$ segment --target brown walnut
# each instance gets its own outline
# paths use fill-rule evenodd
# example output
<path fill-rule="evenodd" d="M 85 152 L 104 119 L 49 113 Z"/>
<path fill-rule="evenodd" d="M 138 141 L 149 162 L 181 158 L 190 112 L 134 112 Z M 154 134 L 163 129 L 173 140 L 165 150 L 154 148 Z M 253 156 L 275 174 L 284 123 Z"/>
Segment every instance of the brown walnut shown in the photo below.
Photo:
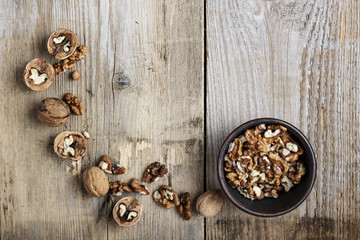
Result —
<path fill-rule="evenodd" d="M 115 205 L 113 209 L 113 217 L 116 223 L 121 226 L 125 227 L 129 227 L 135 225 L 139 220 L 141 216 L 142 210 L 142 204 L 134 198 L 132 197 L 125 197 L 121 199 L 120 199 Z"/>
<path fill-rule="evenodd" d="M 43 59 L 39 58 L 35 58 L 30 62 L 26 65 L 24 73 L 24 81 L 27 86 L 31 89 L 35 91 L 44 91 L 50 86 L 54 79 L 55 75 L 55 71 L 53 67 L 50 63 Z"/>
<path fill-rule="evenodd" d="M 83 172 L 83 176 L 82 176 L 85 189 L 89 195 L 93 196 L 98 197 L 106 195 L 109 189 L 109 184 L 108 179 L 105 173 L 97 167 L 92 167 L 88 169 L 87 169 Z"/>
<path fill-rule="evenodd" d="M 213 217 L 218 214 L 218 213 L 221 209 L 223 205 L 224 200 L 220 190 L 209 190 L 201 195 L 197 200 L 196 203 L 196 208 L 199 213 L 203 216 L 207 218 L 209 218 Z"/>
<path fill-rule="evenodd" d="M 85 154 L 87 150 L 86 141 L 85 137 L 82 134 L 78 132 L 77 132 L 66 131 L 61 133 L 55 138 L 54 143 L 54 150 L 57 154 L 59 156 L 66 159 L 71 158 L 69 159 L 77 160 L 82 158 Z"/>
<path fill-rule="evenodd" d="M 68 106 L 65 102 L 60 99 L 54 98 L 47 98 L 43 100 L 42 100 L 40 104 L 40 107 L 38 111 L 38 117 L 40 121 L 50 126 L 57 126 L 61 125 L 66 122 L 70 115 L 70 110 Z"/>
<path fill-rule="evenodd" d="M 50 54 L 55 56 L 56 59 L 62 60 L 67 58 L 71 56 L 75 51 L 77 46 L 78 40 L 78 38 L 76 34 L 69 30 L 65 29 L 61 29 L 52 33 L 48 40 L 47 47 Z"/>

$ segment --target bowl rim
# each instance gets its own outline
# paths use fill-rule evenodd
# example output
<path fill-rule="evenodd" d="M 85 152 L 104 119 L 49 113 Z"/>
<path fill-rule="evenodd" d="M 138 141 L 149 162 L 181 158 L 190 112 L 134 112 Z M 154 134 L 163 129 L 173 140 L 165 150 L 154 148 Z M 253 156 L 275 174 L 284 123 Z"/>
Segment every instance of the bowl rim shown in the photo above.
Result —
<path fill-rule="evenodd" d="M 278 119 L 274 118 L 257 118 L 248 121 L 235 128 L 225 139 L 219 152 L 217 165 L 218 179 L 220 183 L 222 189 L 227 197 L 236 207 L 245 212 L 254 216 L 261 217 L 274 217 L 283 215 L 292 211 L 301 205 L 306 199 L 312 190 L 316 179 L 316 174 L 317 166 L 315 154 L 310 142 L 302 132 L 298 128 L 291 124 L 283 120 Z M 229 184 L 227 182 L 222 180 L 221 175 L 226 175 L 222 171 L 222 154 L 224 151 L 226 146 L 229 141 L 235 134 L 238 135 L 241 128 L 243 131 L 250 128 L 245 126 L 255 123 L 261 124 L 268 121 L 274 121 L 286 127 L 290 127 L 298 136 L 298 137 L 302 138 L 310 150 L 310 154 L 312 161 L 311 160 L 313 167 L 311 183 L 308 189 L 302 198 L 289 208 L 283 211 L 278 212 L 274 213 L 263 213 L 251 210 L 243 206 L 237 202 L 235 200 L 225 186 L 225 184 Z"/>

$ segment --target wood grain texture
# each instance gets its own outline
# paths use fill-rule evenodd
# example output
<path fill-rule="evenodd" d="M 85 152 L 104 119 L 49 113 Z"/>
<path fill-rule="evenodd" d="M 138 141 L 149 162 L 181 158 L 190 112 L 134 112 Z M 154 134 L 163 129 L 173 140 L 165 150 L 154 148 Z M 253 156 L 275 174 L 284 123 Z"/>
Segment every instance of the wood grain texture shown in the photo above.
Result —
<path fill-rule="evenodd" d="M 198 0 L 190 1 L 72 1 L 11 1 L 3 0 L 0 12 L 0 60 L 1 64 L 0 93 L 1 109 L 0 120 L 2 127 L 0 142 L 0 174 L 1 190 L 0 239 L 156 239 L 204 238 L 204 219 L 195 214 L 190 222 L 183 221 L 176 210 L 168 211 L 157 206 L 150 196 L 138 196 L 144 207 L 142 219 L 132 228 L 121 228 L 104 216 L 97 221 L 99 214 L 103 212 L 101 207 L 106 198 L 92 198 L 87 195 L 78 176 L 82 169 L 98 164 L 100 157 L 105 154 L 128 169 L 127 174 L 117 177 L 111 175 L 110 180 L 118 179 L 126 181 L 133 177 L 141 178 L 143 171 L 150 162 L 159 161 L 168 165 L 170 175 L 149 187 L 152 193 L 160 184 L 171 184 L 180 193 L 189 191 L 193 199 L 202 192 L 204 175 L 204 53 L 203 34 L 204 22 L 203 1 Z M 47 53 L 46 46 L 47 39 L 53 31 L 60 28 L 67 28 L 77 33 L 80 42 L 89 46 L 89 54 L 74 68 L 82 74 L 80 80 L 70 81 L 70 72 L 57 76 L 55 82 L 44 92 L 36 93 L 27 88 L 21 79 L 26 63 L 36 57 L 42 57 L 52 62 L 57 62 Z M 67 92 L 73 92 L 83 103 L 86 113 L 82 116 L 71 116 L 64 126 L 52 128 L 40 123 L 36 116 L 36 111 L 41 100 L 47 97 L 61 97 Z M 91 138 L 88 142 L 88 152 L 81 163 L 59 159 L 54 153 L 51 145 L 54 137 L 63 130 L 89 131 Z M 129 88 L 121 88 L 118 82 L 130 81 Z"/>
<path fill-rule="evenodd" d="M 248 239 L 360 239 L 359 222 L 360 199 L 359 190 L 359 122 L 359 50 L 360 44 L 359 27 L 360 1 L 325 0 L 319 1 L 310 0 L 240 1 L 223 1 L 207 0 L 207 7 L 207 101 L 207 171 L 207 188 L 219 187 L 217 180 L 213 175 L 216 170 L 216 159 L 223 140 L 234 128 L 248 120 L 259 117 L 273 117 L 283 119 L 300 128 L 309 139 L 316 152 L 318 168 L 316 184 L 311 194 L 299 208 L 285 216 L 269 219 L 254 217 L 239 211 L 228 200 L 219 215 L 212 219 L 206 219 L 206 239 L 236 239 L 243 235 Z"/>

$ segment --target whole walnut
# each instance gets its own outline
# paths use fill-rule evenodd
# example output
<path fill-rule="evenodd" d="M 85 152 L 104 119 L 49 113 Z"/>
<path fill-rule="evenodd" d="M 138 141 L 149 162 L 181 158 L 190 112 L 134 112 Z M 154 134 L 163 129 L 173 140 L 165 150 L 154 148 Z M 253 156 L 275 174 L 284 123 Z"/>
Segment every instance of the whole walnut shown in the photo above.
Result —
<path fill-rule="evenodd" d="M 218 214 L 218 213 L 221 209 L 223 205 L 224 200 L 222 194 L 220 190 L 208 190 L 208 191 L 204 193 L 197 199 L 196 204 L 196 208 L 199 213 L 203 216 L 207 218 L 209 218 L 213 217 Z"/>
<path fill-rule="evenodd" d="M 68 105 L 63 101 L 61 99 L 53 98 L 47 98 L 43 100 L 42 100 L 40 104 L 40 107 L 38 111 L 38 117 L 40 121 L 50 126 L 57 126 L 61 125 L 66 122 L 70 115 L 70 109 Z"/>
<path fill-rule="evenodd" d="M 86 169 L 83 173 L 83 180 L 85 189 L 89 195 L 93 196 L 98 197 L 106 195 L 109 190 L 109 182 L 107 176 L 100 168 L 96 167 L 92 167 L 88 169 Z"/>

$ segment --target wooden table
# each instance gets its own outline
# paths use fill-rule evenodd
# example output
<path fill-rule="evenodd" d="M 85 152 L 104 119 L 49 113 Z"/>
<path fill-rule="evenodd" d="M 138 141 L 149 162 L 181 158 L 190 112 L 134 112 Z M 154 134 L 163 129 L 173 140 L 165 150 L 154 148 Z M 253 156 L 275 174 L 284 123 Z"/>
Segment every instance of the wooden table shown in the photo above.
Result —
<path fill-rule="evenodd" d="M 360 239 L 360 183 L 359 166 L 360 148 L 359 139 L 360 117 L 359 67 L 360 53 L 360 2 L 356 0 L 248 0 L 195 0 L 161 1 L 139 0 L 105 1 L 23 1 L 1 0 L 0 59 L 1 64 L 0 93 L 1 108 L 0 169 L 0 239 Z M 226 200 L 222 211 L 215 218 L 205 219 L 194 211 L 192 221 L 184 222 L 176 210 L 168 211 L 158 207 L 150 196 L 138 196 L 144 207 L 143 216 L 136 226 L 122 229 L 104 217 L 98 219 L 105 198 L 92 198 L 86 194 L 79 178 L 82 169 L 98 164 L 101 156 L 106 154 L 128 169 L 128 173 L 121 176 L 110 176 L 110 180 L 128 181 L 131 177 L 140 177 L 148 164 L 154 161 L 165 163 L 169 169 L 169 176 L 150 186 L 151 193 L 161 184 L 170 184 L 179 192 L 189 191 L 194 201 L 204 190 L 219 188 L 216 172 L 217 155 L 222 142 L 232 129 L 244 122 L 259 117 L 276 117 L 290 122 L 302 130 L 315 148 L 318 163 L 317 181 L 311 194 L 299 208 L 284 216 L 264 219 L 243 213 Z M 57 76 L 55 81 L 45 92 L 34 92 L 25 86 L 22 77 L 26 63 L 36 57 L 42 57 L 55 64 L 55 59 L 48 54 L 46 47 L 47 38 L 55 29 L 66 28 L 77 32 L 80 42 L 89 46 L 89 55 L 75 67 L 82 74 L 79 81 L 70 80 L 70 72 Z M 47 97 L 61 97 L 67 92 L 75 93 L 84 104 L 85 112 L 84 116 L 72 116 L 62 127 L 49 127 L 38 121 L 36 114 L 40 101 Z M 86 156 L 79 162 L 59 159 L 53 151 L 51 145 L 54 137 L 63 130 L 88 131 L 91 135 Z M 131 81 L 129 88 L 121 88 L 118 78 Z"/>

